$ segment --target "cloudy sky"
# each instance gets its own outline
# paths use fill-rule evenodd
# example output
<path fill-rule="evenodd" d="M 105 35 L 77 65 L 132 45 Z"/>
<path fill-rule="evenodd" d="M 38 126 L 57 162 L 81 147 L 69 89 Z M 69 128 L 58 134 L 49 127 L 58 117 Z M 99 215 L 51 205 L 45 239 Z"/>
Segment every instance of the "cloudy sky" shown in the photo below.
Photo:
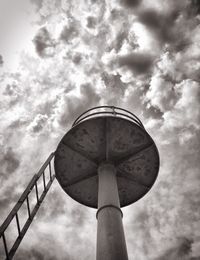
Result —
<path fill-rule="evenodd" d="M 0 177 L 0 223 L 5 218 L 33 175 L 40 167 L 49 154 L 56 149 L 57 144 L 79 114 L 90 107 L 107 104 L 119 106 L 129 110 L 139 117 L 155 141 L 159 150 L 161 161 L 160 173 L 156 182 L 151 191 L 140 201 L 123 209 L 124 215 L 124 225 L 129 256 L 129 260 L 200 260 L 200 160 L 199 156 L 200 142 L 200 0 L 194 0 L 140 0 L 84 0 L 80 1 L 54 0 L 0 0 Z M 16 255 L 15 260 L 29 259 L 34 260 L 91 260 L 95 259 L 96 235 L 96 225 L 95 210 L 82 206 L 66 195 L 55 180 L 52 187 L 22 243 Z M 15 232 L 11 228 L 10 237 Z"/>

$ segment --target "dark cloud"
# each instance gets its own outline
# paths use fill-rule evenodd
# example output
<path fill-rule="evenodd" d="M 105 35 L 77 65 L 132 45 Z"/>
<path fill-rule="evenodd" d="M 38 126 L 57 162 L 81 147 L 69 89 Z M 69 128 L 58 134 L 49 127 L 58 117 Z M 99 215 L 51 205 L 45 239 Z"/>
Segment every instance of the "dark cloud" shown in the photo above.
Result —
<path fill-rule="evenodd" d="M 173 34 L 174 24 L 179 15 L 179 11 L 178 10 L 174 10 L 174 11 L 168 14 L 166 14 L 160 13 L 153 9 L 148 9 L 150 10 L 146 10 L 140 13 L 138 18 L 140 22 L 150 29 L 150 30 L 154 32 L 161 42 L 171 42 L 176 39 L 176 38 L 178 36 Z"/>
<path fill-rule="evenodd" d="M 200 1 L 198 0 L 190 0 L 190 2 L 188 6 L 188 13 L 192 16 L 194 16 L 200 14 Z"/>
<path fill-rule="evenodd" d="M 66 198 L 64 198 L 60 195 L 59 190 L 60 189 L 56 189 L 54 190 L 50 190 L 52 191 L 48 193 L 48 204 L 46 200 L 44 200 L 43 205 L 38 212 L 37 215 L 40 220 L 38 221 L 44 221 L 48 218 L 56 218 L 63 214 L 65 214 L 69 215 L 70 213 L 68 209 L 69 208 L 62 206 L 66 204 Z M 53 205 L 56 205 L 56 209 L 55 211 L 55 206 Z"/>
<path fill-rule="evenodd" d="M 7 84 L 5 87 L 4 92 L 3 90 L 3 95 L 7 96 L 6 97 L 7 103 L 8 101 L 9 108 L 10 108 L 21 100 L 21 92 L 20 88 L 16 82 L 12 82 L 11 84 Z"/>
<path fill-rule="evenodd" d="M 116 75 L 109 74 L 105 72 L 101 74 L 101 77 L 106 87 L 105 94 L 105 98 L 106 104 L 115 105 L 115 106 L 119 105 L 119 101 L 124 95 L 125 91 L 127 88 L 127 84 L 123 83 L 121 80 L 121 75 L 118 74 Z"/>
<path fill-rule="evenodd" d="M 120 31 L 117 35 L 115 40 L 114 41 L 113 46 L 116 51 L 119 51 L 121 48 L 125 39 L 127 39 L 128 33 L 128 31 L 126 30 L 122 30 L 124 31 Z"/>
<path fill-rule="evenodd" d="M 75 53 L 75 55 L 73 55 L 72 60 L 74 63 L 75 64 L 77 65 L 78 63 L 79 65 L 82 59 L 82 54 L 80 53 Z"/>
<path fill-rule="evenodd" d="M 37 11 L 41 9 L 42 6 L 44 1 L 42 0 L 31 0 L 31 3 L 36 6 L 37 10 Z"/>
<path fill-rule="evenodd" d="M 11 210 L 13 206 L 13 203 L 17 201 L 19 198 L 19 191 L 16 190 L 18 189 L 13 188 L 14 185 L 11 181 L 9 185 L 6 190 L 5 188 L 4 191 L 0 198 L 0 211 L 1 215 L 0 220 L 0 226 L 6 218 L 9 212 L 9 210 Z M 3 188 L 3 185 L 0 187 Z M 17 187 L 17 186 L 18 185 L 14 186 Z"/>
<path fill-rule="evenodd" d="M 40 29 L 37 34 L 33 40 L 37 54 L 41 57 L 51 57 L 53 54 L 53 47 L 55 47 L 55 44 L 51 38 L 48 30 L 44 27 Z"/>
<path fill-rule="evenodd" d="M 153 106 L 148 104 L 146 109 L 144 111 L 144 113 L 143 111 L 145 117 L 148 118 L 161 119 L 163 115 L 163 111 L 162 113 L 159 108 Z"/>
<path fill-rule="evenodd" d="M 47 253 L 49 252 L 44 252 L 47 254 L 43 255 L 45 254 L 41 252 L 40 248 L 33 248 L 30 250 L 24 250 L 26 249 L 20 250 L 20 254 L 16 254 L 15 259 L 18 260 L 22 260 L 26 259 L 33 260 L 57 260 L 61 258 L 55 254 L 56 255 L 52 255 L 52 256 Z"/>
<path fill-rule="evenodd" d="M 18 88 L 18 86 L 17 85 L 13 83 L 14 84 L 7 84 L 4 92 L 2 93 L 5 95 L 12 96 L 16 95 Z"/>
<path fill-rule="evenodd" d="M 68 43 L 73 39 L 75 38 L 79 35 L 79 31 L 77 22 L 74 20 L 68 25 L 64 26 L 62 31 L 60 35 L 60 39 Z"/>
<path fill-rule="evenodd" d="M 3 62 L 3 57 L 4 56 L 0 55 L 0 66 L 3 65 L 4 61 Z"/>
<path fill-rule="evenodd" d="M 80 228 L 84 226 L 86 221 L 86 211 L 84 207 L 76 206 L 78 207 L 74 207 L 71 213 L 72 214 L 73 224 L 78 227 Z"/>
<path fill-rule="evenodd" d="M 78 51 L 76 52 L 69 51 L 71 52 L 67 52 L 65 56 L 63 58 L 64 60 L 68 60 L 70 63 L 71 61 L 76 65 L 81 65 L 82 61 L 86 59 L 87 59 L 87 55 L 83 55 L 85 54 Z M 69 89 L 71 90 L 70 86 Z"/>
<path fill-rule="evenodd" d="M 108 50 L 111 51 L 113 49 L 115 49 L 118 53 L 122 46 L 123 46 L 124 42 L 128 42 L 131 47 L 132 52 L 133 50 L 140 46 L 138 45 L 137 40 L 137 39 L 134 33 L 130 33 L 128 27 L 129 29 L 129 24 L 125 22 L 121 24 L 121 28 L 120 29 L 117 33 L 116 36 L 110 44 L 108 48 L 107 47 L 107 52 Z"/>
<path fill-rule="evenodd" d="M 140 5 L 142 1 L 143 0 L 120 0 L 120 3 L 125 6 L 129 8 L 134 8 Z"/>
<path fill-rule="evenodd" d="M 134 229 L 137 234 L 138 232 L 138 235 L 139 239 L 142 244 L 142 248 L 143 252 L 147 258 L 150 252 L 150 248 L 154 246 L 154 242 L 153 238 L 151 234 L 151 231 L 149 227 L 151 226 L 152 217 L 150 213 L 145 208 L 139 212 L 134 220 L 135 221 L 134 225 Z M 142 237 L 140 233 L 142 229 Z"/>
<path fill-rule="evenodd" d="M 95 17 L 91 16 L 87 17 L 87 27 L 90 28 L 95 28 L 97 22 Z"/>
<path fill-rule="evenodd" d="M 153 29 L 156 29 L 160 27 L 161 25 L 161 15 L 159 15 L 156 11 L 152 9 L 153 10 L 146 10 L 140 14 L 139 18 L 140 22 L 141 22 L 145 25 Z"/>
<path fill-rule="evenodd" d="M 171 260 L 184 259 L 188 259 L 188 260 L 192 259 L 191 255 L 192 245 L 193 241 L 191 239 L 185 238 L 179 238 L 177 243 L 178 244 L 168 250 L 161 256 L 155 259 L 156 260 Z"/>
<path fill-rule="evenodd" d="M 23 126 L 27 125 L 27 121 L 22 119 L 20 119 L 13 121 L 9 126 L 9 128 L 13 130 L 19 128 L 23 127 Z"/>
<path fill-rule="evenodd" d="M 7 179 L 10 175 L 11 174 L 19 167 L 20 163 L 20 162 L 16 154 L 13 150 L 12 147 L 8 147 L 8 148 L 2 151 L 0 155 L 0 159 L 1 171 L 0 175 Z"/>
<path fill-rule="evenodd" d="M 30 125 L 29 128 L 29 130 L 33 133 L 38 133 L 42 131 L 42 130 L 45 126 L 48 118 L 47 115 L 38 114 Z"/>
<path fill-rule="evenodd" d="M 191 44 L 190 39 L 179 37 L 181 38 L 176 39 L 176 40 L 173 46 L 171 46 L 171 50 L 175 52 L 181 52 L 187 49 L 190 45 Z"/>
<path fill-rule="evenodd" d="M 118 20 L 120 16 L 121 18 L 122 14 L 122 11 L 116 8 L 113 8 L 110 12 L 110 21 L 113 21 L 111 22 Z"/>
<path fill-rule="evenodd" d="M 124 92 L 126 88 L 126 84 L 121 81 L 121 75 L 117 74 L 118 75 L 111 75 L 105 72 L 101 74 L 102 78 L 102 79 L 105 84 L 106 87 L 109 88 L 113 89 L 114 92 L 118 90 L 117 89 L 121 91 L 121 93 L 125 93 Z"/>
<path fill-rule="evenodd" d="M 63 214 L 65 214 L 70 218 L 74 220 L 71 222 L 71 226 L 77 227 L 81 229 L 86 223 L 87 219 L 87 210 L 84 206 L 80 205 L 76 205 L 71 210 L 71 207 L 69 207 L 68 202 L 70 198 L 65 193 L 64 196 L 61 196 L 60 191 L 59 189 L 50 190 L 52 191 L 48 193 L 48 202 L 45 200 L 43 203 L 43 207 L 41 207 L 37 214 L 39 222 L 44 221 L 44 223 L 47 219 L 51 219 L 54 218 L 54 219 L 58 218 Z M 56 211 L 55 208 L 55 204 L 56 206 Z"/>
<path fill-rule="evenodd" d="M 118 58 L 118 62 L 120 66 L 125 66 L 129 68 L 131 70 L 139 74 L 143 74 L 149 72 L 153 64 L 153 57 L 147 54 L 139 53 L 132 53 L 125 55 L 121 56 Z"/>

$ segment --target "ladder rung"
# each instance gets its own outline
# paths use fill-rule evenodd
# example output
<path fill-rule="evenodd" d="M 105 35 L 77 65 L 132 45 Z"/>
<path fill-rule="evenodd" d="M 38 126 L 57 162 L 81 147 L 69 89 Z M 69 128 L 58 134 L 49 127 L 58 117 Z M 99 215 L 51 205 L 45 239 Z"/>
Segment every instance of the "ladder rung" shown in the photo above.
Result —
<path fill-rule="evenodd" d="M 16 215 L 16 220 L 18 232 L 19 237 L 21 232 L 20 230 L 20 226 L 18 214 L 17 212 L 16 214 L 15 217 Z"/>

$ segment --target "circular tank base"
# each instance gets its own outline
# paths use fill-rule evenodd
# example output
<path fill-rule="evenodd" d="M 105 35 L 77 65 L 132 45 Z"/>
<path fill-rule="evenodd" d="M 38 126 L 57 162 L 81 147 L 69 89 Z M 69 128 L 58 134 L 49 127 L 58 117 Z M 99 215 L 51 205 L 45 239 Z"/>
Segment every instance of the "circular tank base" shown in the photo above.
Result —
<path fill-rule="evenodd" d="M 98 180 L 97 169 L 101 162 L 108 161 L 115 165 L 117 172 L 117 182 L 121 207 L 126 206 L 136 201 L 145 195 L 150 189 L 157 178 L 159 167 L 159 157 L 157 149 L 152 139 L 146 131 L 135 123 L 129 120 L 119 117 L 109 116 L 91 118 L 80 123 L 71 128 L 68 133 L 64 136 L 59 144 L 55 153 L 55 172 L 58 181 L 66 193 L 79 202 L 90 207 L 97 208 L 98 200 Z"/>

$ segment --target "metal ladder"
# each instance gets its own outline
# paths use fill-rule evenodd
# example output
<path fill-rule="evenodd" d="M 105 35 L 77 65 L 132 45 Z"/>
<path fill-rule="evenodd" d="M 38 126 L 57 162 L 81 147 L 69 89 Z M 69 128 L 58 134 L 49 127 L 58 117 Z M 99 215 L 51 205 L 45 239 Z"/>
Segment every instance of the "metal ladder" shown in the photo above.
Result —
<path fill-rule="evenodd" d="M 37 174 L 35 174 L 29 183 L 27 187 L 16 204 L 11 211 L 3 223 L 0 228 L 0 242 L 3 241 L 4 255 L 4 260 L 11 260 L 13 257 L 23 238 L 30 225 L 34 218 L 52 183 L 55 178 L 55 174 L 52 173 L 51 162 L 54 156 L 52 152 L 43 165 L 40 169 Z M 15 218 L 16 220 L 16 226 L 18 235 L 15 241 L 12 245 L 10 249 L 8 248 L 6 236 L 6 231 L 9 226 L 11 221 Z M 18 213 L 22 205 L 26 204 L 27 215 L 28 217 L 25 222 L 21 227 L 20 223 L 20 219 Z M 30 207 L 29 196 L 33 189 L 35 189 L 36 202 L 32 208 Z M 38 181 L 43 182 L 43 186 L 41 194 L 39 194 L 38 189 Z M 47 174 L 49 174 L 48 178 L 50 179 L 46 183 Z"/>

